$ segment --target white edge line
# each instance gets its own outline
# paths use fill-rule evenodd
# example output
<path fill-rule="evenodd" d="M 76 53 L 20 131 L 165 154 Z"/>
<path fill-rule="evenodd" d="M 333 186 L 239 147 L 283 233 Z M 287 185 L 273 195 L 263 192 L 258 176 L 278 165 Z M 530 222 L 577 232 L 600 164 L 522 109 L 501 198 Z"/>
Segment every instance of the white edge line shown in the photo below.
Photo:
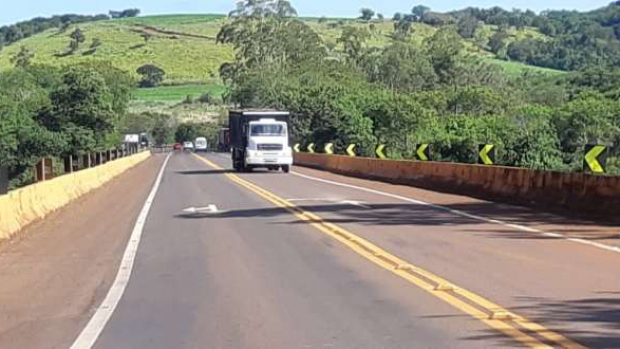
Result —
<path fill-rule="evenodd" d="M 137 252 L 145 224 L 153 202 L 161 183 L 166 166 L 172 154 L 168 154 L 160 170 L 156 180 L 137 219 L 125 251 L 115 279 L 105 298 L 71 347 L 71 349 L 87 349 L 93 346 L 111 317 L 124 293 L 132 273 Z"/>
<path fill-rule="evenodd" d="M 291 174 L 310 180 L 358 190 L 396 199 L 403 201 L 430 207 L 435 209 L 449 212 L 456 215 L 503 226 L 526 232 L 542 234 L 542 235 L 598 248 L 611 252 L 620 253 L 620 247 L 611 246 L 604 244 L 583 239 L 570 237 L 562 234 L 546 232 L 537 229 L 516 224 L 509 223 L 499 220 L 487 218 L 458 210 L 452 209 L 448 207 L 417 200 L 368 188 L 328 180 L 314 177 L 296 172 L 291 172 Z"/>

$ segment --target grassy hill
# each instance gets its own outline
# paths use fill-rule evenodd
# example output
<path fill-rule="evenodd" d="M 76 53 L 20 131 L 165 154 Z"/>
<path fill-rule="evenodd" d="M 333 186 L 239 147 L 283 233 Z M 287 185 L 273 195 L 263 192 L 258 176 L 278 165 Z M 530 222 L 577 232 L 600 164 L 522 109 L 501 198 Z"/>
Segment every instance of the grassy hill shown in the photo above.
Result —
<path fill-rule="evenodd" d="M 135 74 L 137 68 L 146 63 L 152 63 L 161 67 L 166 71 L 165 85 L 188 85 L 183 87 L 164 87 L 148 91 L 140 90 L 135 93 L 136 98 L 147 101 L 159 100 L 163 101 L 182 100 L 187 95 L 197 96 L 205 92 L 221 93 L 222 89 L 218 85 L 218 68 L 222 63 L 233 59 L 233 51 L 230 46 L 215 44 L 215 38 L 226 17 L 219 15 L 168 15 L 119 19 L 86 23 L 78 25 L 86 37 L 86 42 L 81 45 L 78 51 L 70 55 L 63 55 L 70 42 L 69 34 L 75 27 L 71 27 L 62 33 L 57 29 L 52 29 L 4 48 L 0 55 L 0 69 L 6 69 L 11 66 L 10 59 L 22 45 L 35 52 L 34 62 L 58 65 L 70 65 L 80 61 L 95 60 L 109 60 L 116 66 Z M 339 49 L 336 41 L 344 25 L 364 26 L 370 28 L 373 35 L 369 42 L 371 46 L 380 47 L 389 43 L 394 23 L 388 20 L 365 23 L 350 19 L 333 19 L 321 20 L 307 17 L 306 22 L 321 35 L 327 44 Z M 480 49 L 472 42 L 467 42 L 467 47 L 470 52 L 503 67 L 507 74 L 518 74 L 522 69 L 530 68 L 552 73 L 557 71 L 532 67 L 519 63 L 502 61 L 494 58 L 492 54 Z M 434 33 L 436 29 L 424 24 L 414 23 L 413 36 L 415 40 L 423 40 Z M 531 29 L 510 32 L 513 40 L 527 36 L 537 37 L 543 35 Z M 95 37 L 103 43 L 94 53 L 88 48 Z M 496 28 L 487 25 L 483 31 L 485 36 L 491 36 Z M 151 36 L 147 42 L 143 37 L 144 33 Z"/>

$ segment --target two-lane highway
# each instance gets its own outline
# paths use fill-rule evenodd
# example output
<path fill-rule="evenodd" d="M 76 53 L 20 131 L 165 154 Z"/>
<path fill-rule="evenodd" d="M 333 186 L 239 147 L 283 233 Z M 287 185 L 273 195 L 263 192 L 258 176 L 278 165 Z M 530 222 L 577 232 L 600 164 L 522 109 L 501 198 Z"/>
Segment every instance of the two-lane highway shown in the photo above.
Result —
<path fill-rule="evenodd" d="M 262 172 L 235 174 L 230 171 L 230 161 L 218 153 L 200 156 L 185 153 L 172 155 L 163 173 L 159 187 L 146 220 L 131 277 L 109 322 L 97 324 L 96 348 L 400 348 L 554 346 L 620 347 L 620 279 L 617 272 L 618 254 L 560 239 L 517 238 L 504 226 L 467 217 L 419 203 L 401 200 L 392 194 L 317 179 L 304 169 L 292 174 Z"/>
<path fill-rule="evenodd" d="M 210 168 L 190 154 L 177 154 L 171 158 L 145 228 L 132 277 L 122 299 L 96 344 L 98 348 L 366 348 L 450 347 L 456 344 L 463 347 L 480 347 L 481 343 L 474 336 L 488 334 L 485 326 L 374 266 L 281 209 L 228 179 L 224 170 Z M 185 214 L 184 209 L 191 207 L 205 207 L 215 204 L 220 214 Z M 269 173 L 274 183 L 287 179 L 288 175 Z M 506 344 L 503 338 L 488 343 Z"/>

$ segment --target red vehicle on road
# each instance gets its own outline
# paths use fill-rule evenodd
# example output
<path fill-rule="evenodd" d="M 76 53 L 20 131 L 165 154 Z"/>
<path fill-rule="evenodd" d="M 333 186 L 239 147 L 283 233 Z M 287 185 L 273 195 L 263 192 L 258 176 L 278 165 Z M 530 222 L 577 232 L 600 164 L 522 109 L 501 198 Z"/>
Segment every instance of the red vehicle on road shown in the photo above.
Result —
<path fill-rule="evenodd" d="M 183 145 L 180 143 L 175 143 L 173 146 L 173 150 L 178 151 L 182 151 L 183 149 Z"/>

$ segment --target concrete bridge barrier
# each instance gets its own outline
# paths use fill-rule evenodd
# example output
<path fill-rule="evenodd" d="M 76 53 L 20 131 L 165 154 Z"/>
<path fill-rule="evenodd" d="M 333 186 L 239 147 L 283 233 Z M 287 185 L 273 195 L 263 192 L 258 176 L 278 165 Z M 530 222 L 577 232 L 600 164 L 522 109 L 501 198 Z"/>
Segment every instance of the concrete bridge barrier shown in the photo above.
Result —
<path fill-rule="evenodd" d="M 118 159 L 99 166 L 68 174 L 47 181 L 41 182 L 12 191 L 6 195 L 0 196 L 0 240 L 9 238 L 18 232 L 27 225 L 35 221 L 43 218 L 81 196 L 103 185 L 122 173 L 150 157 L 150 152 L 143 152 L 134 155 Z"/>
<path fill-rule="evenodd" d="M 489 166 L 453 163 L 386 160 L 320 154 L 296 153 L 295 164 L 361 178 L 372 179 L 459 194 L 464 194 L 491 200 L 497 200 L 520 204 L 543 206 L 552 209 L 564 209 L 576 212 L 609 217 L 620 217 L 620 177 L 602 176 L 583 173 L 575 173 L 535 170 L 498 166 Z"/>

